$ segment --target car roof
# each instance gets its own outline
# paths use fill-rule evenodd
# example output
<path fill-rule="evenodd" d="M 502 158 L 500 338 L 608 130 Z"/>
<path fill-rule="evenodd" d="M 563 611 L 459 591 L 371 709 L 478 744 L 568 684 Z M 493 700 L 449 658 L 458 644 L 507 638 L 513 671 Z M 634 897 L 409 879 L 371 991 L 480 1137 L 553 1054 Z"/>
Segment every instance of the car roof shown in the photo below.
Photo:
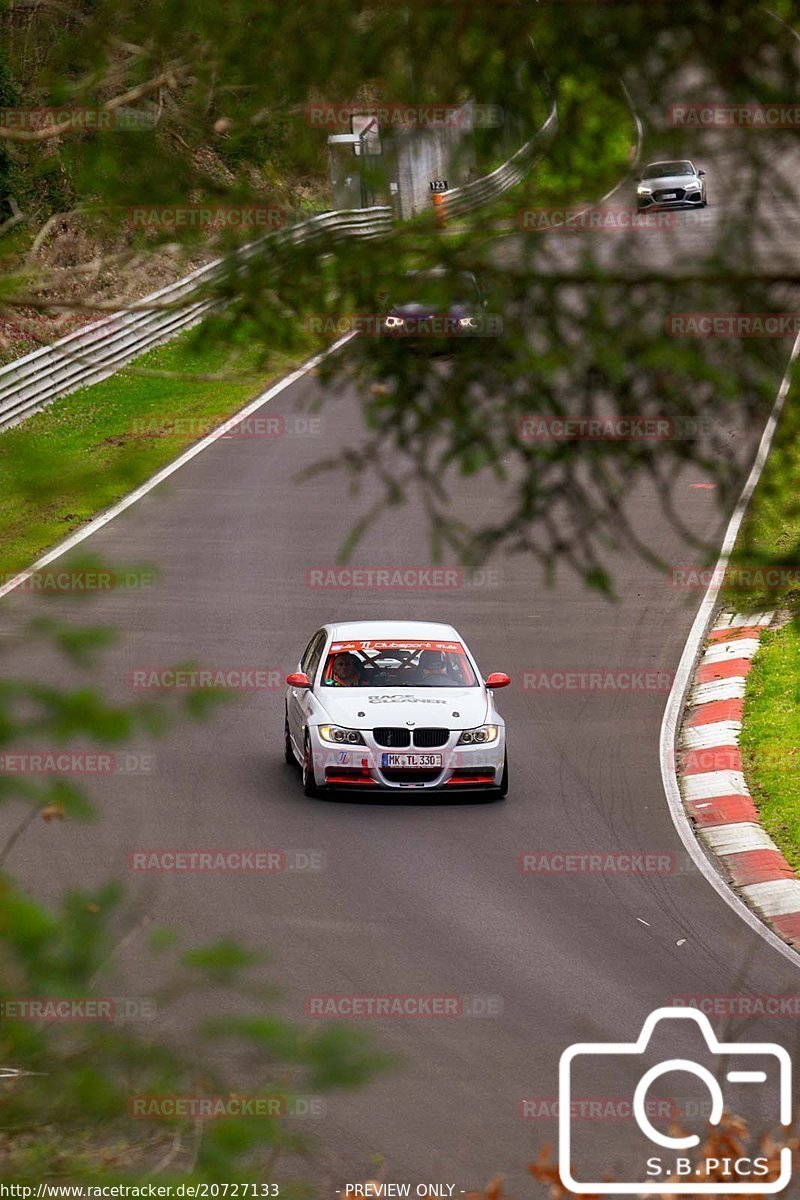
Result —
<path fill-rule="evenodd" d="M 450 625 L 442 623 L 401 620 L 373 620 L 365 621 L 336 622 L 323 626 L 334 640 L 357 640 L 361 638 L 380 640 L 402 639 L 419 640 L 463 640 L 454 628 Z"/>

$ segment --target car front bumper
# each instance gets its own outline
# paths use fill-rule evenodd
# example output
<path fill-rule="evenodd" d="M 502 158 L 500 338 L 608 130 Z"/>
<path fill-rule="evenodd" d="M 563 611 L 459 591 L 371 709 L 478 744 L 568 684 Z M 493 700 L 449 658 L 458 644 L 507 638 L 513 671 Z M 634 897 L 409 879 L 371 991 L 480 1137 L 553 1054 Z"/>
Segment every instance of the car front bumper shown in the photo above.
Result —
<path fill-rule="evenodd" d="M 701 207 L 704 197 L 702 192 L 693 192 L 681 198 L 669 201 L 656 199 L 652 196 L 637 196 L 637 205 L 640 211 L 657 210 L 696 209 Z"/>
<path fill-rule="evenodd" d="M 498 738 L 493 743 L 457 746 L 460 731 L 452 732 L 445 746 L 431 748 L 413 747 L 396 749 L 377 744 L 369 731 L 362 731 L 366 745 L 335 745 L 322 740 L 315 726 L 309 730 L 313 754 L 315 783 L 320 787 L 365 791 L 443 791 L 448 793 L 498 789 L 502 781 L 505 757 L 505 730 L 501 725 Z M 384 755 L 405 753 L 441 755 L 442 765 L 419 768 L 392 768 L 384 765 Z"/>

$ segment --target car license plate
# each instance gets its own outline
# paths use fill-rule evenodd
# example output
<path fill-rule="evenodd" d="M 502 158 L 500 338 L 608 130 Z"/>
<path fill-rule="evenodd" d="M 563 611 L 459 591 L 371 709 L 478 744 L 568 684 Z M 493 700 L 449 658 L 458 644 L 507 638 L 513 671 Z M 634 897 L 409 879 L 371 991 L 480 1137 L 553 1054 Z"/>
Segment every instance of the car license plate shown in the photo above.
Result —
<path fill-rule="evenodd" d="M 673 200 L 677 198 L 677 193 L 664 193 L 663 198 L 665 200 Z"/>
<path fill-rule="evenodd" d="M 382 753 L 382 766 L 390 768 L 424 768 L 443 767 L 443 754 L 404 754 Z"/>

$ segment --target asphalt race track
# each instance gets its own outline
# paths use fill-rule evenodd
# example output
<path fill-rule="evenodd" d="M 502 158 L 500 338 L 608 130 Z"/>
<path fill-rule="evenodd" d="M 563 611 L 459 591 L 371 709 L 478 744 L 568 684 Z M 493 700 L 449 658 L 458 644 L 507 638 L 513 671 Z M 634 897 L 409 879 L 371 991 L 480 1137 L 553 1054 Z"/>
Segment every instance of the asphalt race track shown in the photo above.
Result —
<path fill-rule="evenodd" d="M 536 1195 L 525 1168 L 540 1146 L 556 1138 L 556 1121 L 522 1119 L 522 1098 L 556 1098 L 558 1056 L 575 1040 L 634 1041 L 647 1014 L 676 996 L 796 993 L 798 972 L 729 908 L 690 862 L 670 819 L 659 772 L 658 739 L 666 689 L 540 692 L 522 687 L 526 671 L 604 668 L 674 673 L 702 592 L 677 589 L 631 550 L 613 556 L 617 602 L 590 593 L 567 571 L 548 589 L 535 566 L 521 557 L 492 561 L 493 581 L 448 589 L 335 591 L 306 586 L 306 571 L 334 563 L 338 546 L 371 496 L 352 501 L 339 474 L 293 483 L 296 473 L 361 435 L 358 395 L 345 385 L 325 402 L 323 435 L 220 439 L 85 544 L 111 563 L 155 563 L 162 573 L 157 588 L 99 594 L 79 604 L 63 602 L 78 620 L 125 631 L 91 675 L 113 697 L 130 702 L 129 671 L 190 660 L 213 666 L 292 670 L 311 633 L 326 620 L 395 617 L 451 621 L 467 639 L 483 671 L 508 671 L 515 684 L 497 697 L 510 735 L 511 789 L 504 804 L 304 800 L 298 774 L 283 763 L 283 689 L 245 694 L 201 723 L 182 723 L 154 744 L 157 772 L 89 781 L 104 818 L 95 825 L 37 824 L 14 847 L 13 871 L 51 901 L 78 876 L 87 886 L 127 872 L 128 855 L 138 848 L 278 847 L 322 851 L 325 869 L 305 872 L 130 876 L 141 911 L 117 951 L 127 995 L 146 995 L 151 974 L 146 947 L 148 924 L 174 924 L 192 945 L 229 933 L 273 955 L 264 976 L 281 985 L 280 1011 L 304 1021 L 304 997 L 332 993 L 500 997 L 495 1015 L 353 1021 L 402 1062 L 363 1090 L 328 1097 L 327 1116 L 306 1124 L 319 1149 L 310 1175 L 341 1184 L 375 1175 L 375 1155 L 384 1156 L 383 1177 L 477 1187 L 501 1172 L 515 1194 Z M 372 528 L 357 556 L 362 566 L 430 564 L 424 513 L 413 501 Z M 522 873 L 519 856 L 529 852 L 642 852 L 672 857 L 669 871 L 645 875 Z M 670 564 L 697 559 L 664 515 L 656 492 L 643 483 L 628 498 L 629 517 Z M 677 514 L 701 540 L 720 540 L 724 522 L 702 475 L 688 468 L 675 484 Z M 634 253 L 692 263 L 705 234 L 689 224 L 637 244 Z M 582 1130 L 599 1168 L 624 1166 L 625 1124 L 585 1121 Z M 75 676 L 50 653 L 8 650 L 5 670 L 68 681 Z M 270 415 L 304 411 L 320 385 L 308 375 L 269 403 Z M 784 1018 L 732 1026 L 750 1038 L 792 1044 L 795 1022 Z M 35 609 L 36 601 L 17 593 L 3 601 L 0 630 L 6 641 Z M 729 427 L 731 470 L 747 468 L 761 429 Z M 706 165 L 713 215 L 724 208 L 726 160 L 722 152 Z M 484 511 L 486 483 L 459 482 L 453 491 L 466 516 Z M 166 1033 L 184 1037 L 185 1018 L 207 1011 L 201 996 L 159 1020 Z M 734 1099 L 755 1122 L 773 1123 L 769 1101 Z M 592 1095 L 614 1094 L 597 1078 Z M 513 236 L 497 252 L 513 258 Z M 783 249 L 796 245 L 791 226 Z"/>

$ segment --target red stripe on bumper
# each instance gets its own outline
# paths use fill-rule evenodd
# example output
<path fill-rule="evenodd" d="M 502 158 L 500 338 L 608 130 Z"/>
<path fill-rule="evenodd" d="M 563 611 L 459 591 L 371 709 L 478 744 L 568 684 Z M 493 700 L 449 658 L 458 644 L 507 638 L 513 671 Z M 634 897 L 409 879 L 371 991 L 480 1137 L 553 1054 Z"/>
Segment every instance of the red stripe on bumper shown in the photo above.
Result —
<path fill-rule="evenodd" d="M 446 786 L 486 784 L 493 784 L 495 781 L 495 777 L 492 773 L 491 775 L 480 775 L 470 776 L 452 777 L 447 781 Z"/>
<path fill-rule="evenodd" d="M 351 786 L 368 786 L 377 787 L 378 785 L 376 781 L 370 778 L 359 775 L 346 775 L 346 776 L 330 774 L 326 773 L 326 783 Z"/>

